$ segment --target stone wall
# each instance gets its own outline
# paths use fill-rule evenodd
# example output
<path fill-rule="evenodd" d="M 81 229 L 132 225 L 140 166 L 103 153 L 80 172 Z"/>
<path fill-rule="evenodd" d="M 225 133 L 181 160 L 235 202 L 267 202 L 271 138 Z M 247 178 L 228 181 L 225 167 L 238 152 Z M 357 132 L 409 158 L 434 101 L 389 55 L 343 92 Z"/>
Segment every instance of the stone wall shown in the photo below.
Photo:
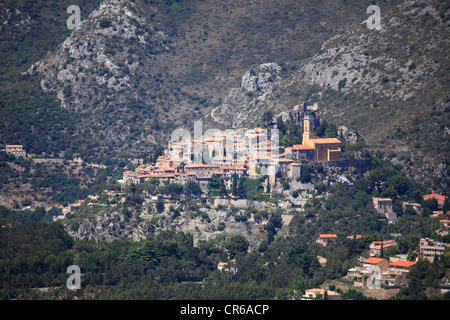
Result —
<path fill-rule="evenodd" d="M 370 160 L 347 159 L 346 159 L 342 160 L 332 161 L 325 161 L 315 162 L 315 164 L 321 164 L 325 167 L 339 167 L 344 168 L 353 167 L 359 169 L 365 169 L 369 166 Z"/>

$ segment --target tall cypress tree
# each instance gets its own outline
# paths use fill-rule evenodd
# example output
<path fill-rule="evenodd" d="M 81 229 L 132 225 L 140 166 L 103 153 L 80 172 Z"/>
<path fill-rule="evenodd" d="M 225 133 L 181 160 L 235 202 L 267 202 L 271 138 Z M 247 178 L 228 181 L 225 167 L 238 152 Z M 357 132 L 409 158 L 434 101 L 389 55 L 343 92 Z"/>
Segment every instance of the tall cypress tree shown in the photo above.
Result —
<path fill-rule="evenodd" d="M 228 197 L 228 192 L 227 192 L 225 184 L 223 178 L 220 179 L 219 192 L 219 196 L 224 197 Z"/>
<path fill-rule="evenodd" d="M 267 193 L 270 193 L 271 189 L 270 179 L 271 178 L 267 177 L 267 181 L 266 190 Z"/>
<path fill-rule="evenodd" d="M 233 177 L 232 188 L 232 194 L 235 198 L 236 197 L 238 192 L 237 191 L 237 175 L 235 170 Z"/>
<path fill-rule="evenodd" d="M 246 192 L 244 184 L 245 178 L 245 176 L 241 176 L 241 177 L 238 184 L 237 192 L 237 196 L 240 198 L 245 198 L 246 196 Z"/>

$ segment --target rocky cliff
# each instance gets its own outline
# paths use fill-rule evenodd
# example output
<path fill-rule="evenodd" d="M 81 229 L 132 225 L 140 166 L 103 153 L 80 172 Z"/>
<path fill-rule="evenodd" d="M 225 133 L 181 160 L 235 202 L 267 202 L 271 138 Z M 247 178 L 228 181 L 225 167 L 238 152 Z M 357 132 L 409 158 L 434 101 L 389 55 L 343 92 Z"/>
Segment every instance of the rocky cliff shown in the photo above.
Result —
<path fill-rule="evenodd" d="M 262 115 L 259 111 L 261 104 L 270 99 L 274 86 L 278 84 L 281 80 L 281 67 L 275 63 L 263 63 L 255 70 L 247 71 L 242 77 L 240 87 L 231 89 L 223 104 L 217 107 L 212 111 L 211 115 L 216 122 L 229 124 L 233 127 L 238 128 L 248 124 L 247 119 L 252 117 L 249 113 Z"/>

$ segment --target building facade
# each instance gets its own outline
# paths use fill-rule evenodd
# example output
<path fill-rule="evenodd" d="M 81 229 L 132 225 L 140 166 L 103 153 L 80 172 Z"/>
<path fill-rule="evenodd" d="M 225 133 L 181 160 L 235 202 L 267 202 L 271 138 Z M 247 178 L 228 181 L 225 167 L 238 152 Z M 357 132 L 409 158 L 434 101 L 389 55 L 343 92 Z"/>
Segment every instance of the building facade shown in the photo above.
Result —
<path fill-rule="evenodd" d="M 436 256 L 440 256 L 443 255 L 446 249 L 447 245 L 441 242 L 439 242 L 433 239 L 425 238 L 421 238 L 419 244 L 420 252 L 420 256 L 425 259 L 427 259 L 431 262 L 434 262 L 433 261 Z"/>
<path fill-rule="evenodd" d="M 25 150 L 23 149 L 23 145 L 6 145 L 6 152 L 7 154 L 11 154 L 17 157 L 21 157 L 26 158 L 27 154 Z"/>
<path fill-rule="evenodd" d="M 397 214 L 394 212 L 393 207 L 393 203 L 391 199 L 387 198 L 382 198 L 374 197 L 373 200 L 374 209 L 379 213 L 384 215 L 390 224 L 397 221 Z"/>
<path fill-rule="evenodd" d="M 331 242 L 336 242 L 337 240 L 337 235 L 335 234 L 319 234 L 318 238 L 315 242 L 324 246 L 326 246 Z"/>

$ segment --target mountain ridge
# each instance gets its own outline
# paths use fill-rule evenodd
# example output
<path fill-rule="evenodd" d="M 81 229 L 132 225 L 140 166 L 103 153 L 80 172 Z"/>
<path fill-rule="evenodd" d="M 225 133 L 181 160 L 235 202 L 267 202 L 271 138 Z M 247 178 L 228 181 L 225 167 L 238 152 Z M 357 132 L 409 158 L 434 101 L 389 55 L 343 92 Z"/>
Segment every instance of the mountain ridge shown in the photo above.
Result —
<path fill-rule="evenodd" d="M 5 119 L 13 119 L 1 130 L 1 143 L 24 143 L 26 149 L 36 153 L 74 154 L 93 162 L 103 159 L 125 159 L 146 157 L 157 146 L 165 143 L 173 130 L 180 127 L 190 127 L 195 120 L 203 120 L 206 127 L 217 126 L 223 128 L 234 122 L 229 119 L 219 119 L 230 92 L 239 87 L 246 73 L 266 63 L 274 63 L 282 68 L 266 93 L 242 91 L 243 106 L 246 112 L 256 117 L 269 108 L 278 113 L 302 103 L 319 103 L 323 118 L 360 132 L 375 150 L 391 151 L 391 143 L 403 148 L 395 156 L 404 164 L 420 162 L 419 166 L 430 162 L 429 175 L 433 170 L 444 171 L 448 148 L 440 142 L 447 141 L 445 119 L 448 115 L 448 98 L 442 91 L 449 85 L 445 67 L 449 60 L 442 53 L 448 46 L 448 6 L 436 1 L 429 3 L 422 1 L 380 3 L 382 27 L 381 31 L 368 29 L 363 20 L 368 18 L 366 1 L 279 2 L 261 1 L 248 2 L 190 1 L 143 1 L 107 0 L 82 17 L 81 29 L 69 32 L 63 24 L 68 37 L 45 57 L 35 61 L 28 59 L 28 67 L 18 69 L 29 73 L 6 81 L 13 88 L 1 98 L 11 106 L 3 110 Z M 40 126 L 31 130 L 18 117 L 14 110 L 22 103 L 16 88 L 27 89 L 38 81 L 45 90 L 41 95 L 48 103 L 46 112 L 59 114 L 51 130 Z M 422 124 L 420 112 L 424 104 L 431 112 L 439 130 L 433 130 Z M 251 126 L 255 118 L 239 116 L 235 125 Z M 416 156 L 416 149 L 431 151 L 437 149 L 440 155 Z M 406 128 L 412 128 L 414 136 L 408 136 L 406 145 L 401 140 Z M 427 91 L 437 92 L 441 86 L 433 101 L 425 101 Z M 409 103 L 412 112 L 404 112 L 399 103 Z M 436 143 L 428 145 L 424 140 L 428 133 Z M 39 106 L 27 107 L 24 112 L 33 113 L 32 108 L 44 109 L 38 101 Z M 426 32 L 440 37 L 434 44 Z M 430 57 L 422 61 L 421 52 L 426 52 Z M 209 116 L 213 109 L 215 118 L 224 123 L 219 123 Z M 231 114 L 242 115 L 242 110 L 235 112 L 229 107 Z M 414 100 L 414 91 L 424 101 Z M 372 118 L 387 123 L 378 126 Z M 69 17 L 64 11 L 58 19 Z M 393 61 L 404 53 L 406 58 Z"/>
<path fill-rule="evenodd" d="M 271 92 L 270 97 L 242 100 L 234 105 L 243 105 L 258 110 L 273 110 L 275 114 L 288 110 L 300 101 L 311 103 L 319 102 L 321 116 L 326 120 L 352 128 L 363 135 L 371 149 L 395 154 L 390 156 L 420 178 L 430 179 L 430 175 L 448 179 L 447 163 L 450 153 L 448 147 L 448 129 L 446 125 L 449 119 L 448 77 L 445 73 L 449 65 L 448 57 L 445 53 L 449 46 L 448 8 L 440 2 L 415 1 L 401 4 L 382 14 L 381 30 L 371 30 L 363 23 L 349 29 L 346 33 L 337 35 L 326 41 L 316 55 L 299 63 L 293 76 L 287 77 L 279 82 Z M 217 108 L 216 115 L 221 114 L 221 109 L 226 111 L 230 118 L 225 115 L 218 120 L 236 123 L 248 122 L 258 123 L 258 113 L 248 112 L 245 120 L 239 110 L 230 108 L 226 103 Z M 427 126 L 424 120 L 428 118 L 433 121 L 433 126 Z M 432 155 L 433 150 L 439 151 Z"/>

